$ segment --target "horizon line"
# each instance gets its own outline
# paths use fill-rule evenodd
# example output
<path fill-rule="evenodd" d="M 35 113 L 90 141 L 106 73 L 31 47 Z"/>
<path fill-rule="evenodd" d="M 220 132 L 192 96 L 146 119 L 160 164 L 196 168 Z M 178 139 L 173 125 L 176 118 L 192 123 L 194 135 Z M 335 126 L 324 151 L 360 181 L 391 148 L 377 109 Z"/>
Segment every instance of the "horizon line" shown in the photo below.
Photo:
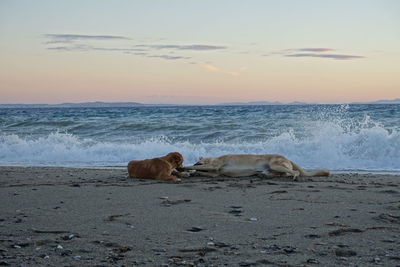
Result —
<path fill-rule="evenodd" d="M 69 105 L 100 104 L 98 105 L 116 104 L 139 105 L 153 105 L 188 106 L 203 106 L 226 105 L 297 105 L 308 105 L 312 104 L 323 105 L 328 105 L 351 104 L 364 104 L 380 102 L 396 102 L 392 104 L 400 104 L 400 98 L 396 98 L 392 99 L 381 99 L 369 101 L 362 101 L 340 102 L 331 103 L 317 102 L 312 102 L 296 101 L 286 102 L 261 100 L 255 101 L 236 101 L 222 102 L 211 104 L 198 104 L 190 103 L 186 104 L 172 103 L 147 103 L 132 101 L 115 101 L 111 102 L 101 101 L 70 102 L 50 103 L 0 103 L 1 106 L 8 105 L 28 105 L 41 106 L 39 105 L 48 106 Z"/>

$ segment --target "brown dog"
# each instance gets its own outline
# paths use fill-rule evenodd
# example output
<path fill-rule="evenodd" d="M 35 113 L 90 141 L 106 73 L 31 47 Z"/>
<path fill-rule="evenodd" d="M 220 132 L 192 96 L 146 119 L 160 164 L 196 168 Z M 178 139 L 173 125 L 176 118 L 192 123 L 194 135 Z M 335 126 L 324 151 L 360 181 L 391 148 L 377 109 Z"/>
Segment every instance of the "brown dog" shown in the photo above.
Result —
<path fill-rule="evenodd" d="M 180 173 L 173 169 L 184 167 L 183 166 L 183 157 L 180 153 L 176 152 L 172 152 L 162 157 L 142 160 L 138 160 L 130 161 L 127 166 L 128 170 L 128 176 L 131 177 L 143 179 L 156 179 L 177 181 L 178 180 L 175 175 L 182 177 L 186 177 L 189 175 L 186 173 Z"/>

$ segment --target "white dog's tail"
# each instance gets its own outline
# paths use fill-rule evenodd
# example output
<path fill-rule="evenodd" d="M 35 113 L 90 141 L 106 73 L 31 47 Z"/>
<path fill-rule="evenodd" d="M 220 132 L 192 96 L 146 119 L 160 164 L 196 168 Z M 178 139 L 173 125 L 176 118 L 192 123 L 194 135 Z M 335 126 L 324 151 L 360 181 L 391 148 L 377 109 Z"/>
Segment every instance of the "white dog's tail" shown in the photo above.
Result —
<path fill-rule="evenodd" d="M 300 172 L 300 176 L 330 176 L 330 172 L 325 170 L 305 170 L 300 167 L 300 166 L 295 163 L 291 161 L 292 165 L 294 170 L 296 170 Z"/>

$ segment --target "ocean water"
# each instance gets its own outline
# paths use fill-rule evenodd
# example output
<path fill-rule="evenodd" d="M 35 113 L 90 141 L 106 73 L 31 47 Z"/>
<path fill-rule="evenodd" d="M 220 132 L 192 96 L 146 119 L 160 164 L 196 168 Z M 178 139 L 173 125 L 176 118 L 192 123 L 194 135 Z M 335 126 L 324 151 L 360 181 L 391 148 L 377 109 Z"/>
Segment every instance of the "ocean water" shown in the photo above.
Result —
<path fill-rule="evenodd" d="M 130 108 L 0 108 L 0 165 L 27 166 L 103 167 L 124 167 L 130 160 L 156 157 L 175 151 L 182 153 L 187 165 L 195 163 L 200 156 L 217 156 L 230 153 L 281 154 L 305 168 L 323 168 L 336 171 L 400 172 L 400 105 L 303 105 L 251 106 L 143 106 Z"/>

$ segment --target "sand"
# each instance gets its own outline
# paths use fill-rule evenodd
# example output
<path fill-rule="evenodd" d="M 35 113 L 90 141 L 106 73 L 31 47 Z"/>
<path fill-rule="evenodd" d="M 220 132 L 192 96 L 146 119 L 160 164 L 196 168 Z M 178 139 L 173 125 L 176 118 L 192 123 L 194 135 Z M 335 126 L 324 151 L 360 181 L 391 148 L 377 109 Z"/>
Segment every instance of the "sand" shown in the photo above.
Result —
<path fill-rule="evenodd" d="M 0 167 L 0 265 L 23 266 L 240 266 L 400 266 L 400 176 L 376 174 L 335 174 L 331 177 L 315 177 L 303 182 L 294 182 L 286 178 L 264 179 L 255 177 L 239 178 L 216 178 L 194 177 L 184 179 L 181 183 L 169 183 L 153 180 L 126 179 L 126 171 L 121 169 L 27 168 L 17 167 Z"/>

